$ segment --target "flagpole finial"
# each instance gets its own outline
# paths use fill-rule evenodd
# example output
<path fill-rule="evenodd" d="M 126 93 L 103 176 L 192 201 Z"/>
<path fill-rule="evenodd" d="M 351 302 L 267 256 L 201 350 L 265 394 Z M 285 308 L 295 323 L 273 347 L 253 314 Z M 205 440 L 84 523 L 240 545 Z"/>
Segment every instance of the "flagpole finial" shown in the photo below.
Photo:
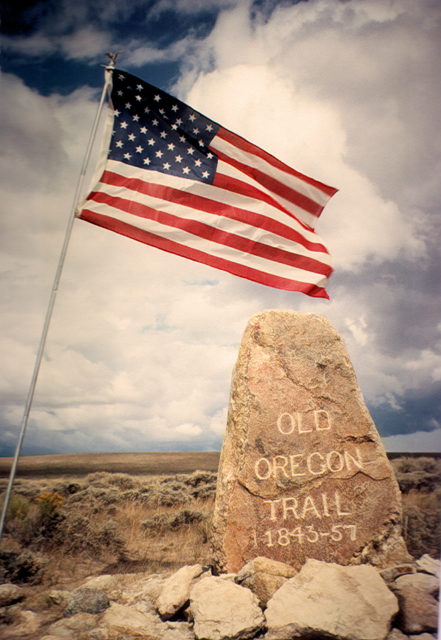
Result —
<path fill-rule="evenodd" d="M 109 59 L 109 63 L 106 66 L 107 69 L 114 69 L 115 67 L 115 63 L 118 56 L 123 51 L 119 51 L 115 52 L 107 52 L 106 55 Z"/>

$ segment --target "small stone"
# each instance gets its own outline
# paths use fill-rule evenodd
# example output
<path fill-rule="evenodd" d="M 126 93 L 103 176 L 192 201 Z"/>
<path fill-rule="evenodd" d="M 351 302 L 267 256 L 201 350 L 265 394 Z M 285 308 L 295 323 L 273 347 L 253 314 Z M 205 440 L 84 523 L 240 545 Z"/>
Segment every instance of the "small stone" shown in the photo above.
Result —
<path fill-rule="evenodd" d="M 92 589 L 85 588 L 76 590 L 70 599 L 64 612 L 64 616 L 68 617 L 75 614 L 83 612 L 84 613 L 97 614 L 102 612 L 109 607 L 109 600 L 107 596 L 104 592 Z"/>
<path fill-rule="evenodd" d="M 407 563 L 387 568 L 380 571 L 380 576 L 384 579 L 386 583 L 390 583 L 394 581 L 398 577 L 402 575 L 416 573 L 416 569 L 414 565 Z"/>
<path fill-rule="evenodd" d="M 262 629 L 264 619 L 256 597 L 250 590 L 238 585 L 231 581 L 226 581 L 219 577 L 206 577 L 197 582 L 190 591 L 190 611 L 194 621 L 194 632 L 197 640 L 239 640 L 251 638 Z"/>
<path fill-rule="evenodd" d="M 58 605 L 67 606 L 68 602 L 72 595 L 70 591 L 64 590 L 52 589 L 46 593 L 46 598 L 49 603 L 54 605 Z"/>
<path fill-rule="evenodd" d="M 236 578 L 236 582 L 250 589 L 258 596 L 259 603 L 262 608 L 266 607 L 267 602 L 282 585 L 288 579 L 292 577 L 296 574 L 296 570 L 289 565 L 264 557 L 257 557 L 242 568 Z"/>
<path fill-rule="evenodd" d="M 145 634 L 146 637 L 149 633 L 155 633 L 157 621 L 159 622 L 159 619 L 152 615 L 139 611 L 133 607 L 113 603 L 105 612 L 101 620 L 101 625 L 113 633 L 138 635 Z"/>
<path fill-rule="evenodd" d="M 409 586 L 411 586 L 421 590 L 434 596 L 438 593 L 440 584 L 438 578 L 432 575 L 424 573 L 416 573 L 411 575 L 403 575 L 397 578 L 390 586 L 393 591 L 397 593 Z"/>
<path fill-rule="evenodd" d="M 0 607 L 9 606 L 23 599 L 24 597 L 23 589 L 16 585 L 10 583 L 0 584 Z"/>
<path fill-rule="evenodd" d="M 275 594 L 269 602 L 265 613 L 268 629 L 266 640 L 278 640 L 295 637 L 332 637 L 350 640 L 384 640 L 389 630 L 392 618 L 398 611 L 397 599 L 387 587 L 374 567 L 365 565 L 355 566 L 342 566 L 309 559 L 296 576 L 287 581 Z"/>
<path fill-rule="evenodd" d="M 394 628 L 390 632 L 387 637 L 386 640 L 407 640 L 408 636 L 404 634 L 398 629 Z"/>
<path fill-rule="evenodd" d="M 422 555 L 416 562 L 419 570 L 433 575 L 440 578 L 441 566 L 441 562 L 439 559 L 435 559 L 427 554 Z"/>
<path fill-rule="evenodd" d="M 401 586 L 397 594 L 400 606 L 400 614 L 396 625 L 406 634 L 416 634 L 426 632 L 436 631 L 438 626 L 438 603 L 436 599 L 426 591 L 412 585 Z"/>
<path fill-rule="evenodd" d="M 203 570 L 200 564 L 189 566 L 184 566 L 166 580 L 157 601 L 157 609 L 160 615 L 164 619 L 170 619 L 182 608 L 188 603 L 190 595 L 190 588 L 193 580 L 202 574 Z"/>
<path fill-rule="evenodd" d="M 87 613 L 79 613 L 67 618 L 65 618 L 54 623 L 48 628 L 48 635 L 52 635 L 57 637 L 57 640 L 63 639 L 70 640 L 75 637 L 75 634 L 85 633 L 97 627 L 96 617 L 94 615 Z"/>

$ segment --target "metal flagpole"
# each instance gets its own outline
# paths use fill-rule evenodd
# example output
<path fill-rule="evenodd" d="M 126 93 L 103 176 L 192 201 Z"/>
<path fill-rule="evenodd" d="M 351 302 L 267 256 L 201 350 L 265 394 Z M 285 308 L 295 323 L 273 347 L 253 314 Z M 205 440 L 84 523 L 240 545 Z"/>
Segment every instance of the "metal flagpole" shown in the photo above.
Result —
<path fill-rule="evenodd" d="M 56 297 L 74 221 L 80 195 L 82 190 L 87 169 L 96 135 L 103 106 L 108 88 L 109 88 L 118 53 L 107 53 L 111 61 L 106 66 L 105 81 L 89 139 L 75 193 L 72 207 L 59 260 L 54 279 L 43 328 L 38 349 L 31 381 L 27 397 L 18 441 L 11 469 L 0 521 L 0 539 L 2 537 L 14 479 L 31 408 L 48 332 Z"/>

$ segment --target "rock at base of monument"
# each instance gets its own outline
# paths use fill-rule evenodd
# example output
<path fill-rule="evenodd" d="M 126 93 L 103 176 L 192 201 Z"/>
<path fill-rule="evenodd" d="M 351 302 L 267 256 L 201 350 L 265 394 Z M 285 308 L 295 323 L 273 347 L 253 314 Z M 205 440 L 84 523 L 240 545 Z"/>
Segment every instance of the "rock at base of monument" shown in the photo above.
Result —
<path fill-rule="evenodd" d="M 285 582 L 296 574 L 296 570 L 292 566 L 261 556 L 256 558 L 243 567 L 236 577 L 236 582 L 250 589 L 257 597 L 262 608 L 266 607 L 267 603 L 274 594 Z"/>
<path fill-rule="evenodd" d="M 363 400 L 350 360 L 340 336 L 323 316 L 285 311 L 269 311 L 254 315 L 249 322 L 243 338 L 233 376 L 226 434 L 220 460 L 212 539 L 214 557 L 219 571 L 236 572 L 255 557 L 264 556 L 300 568 L 309 557 L 343 565 L 370 563 L 382 568 L 411 560 L 401 537 L 401 494 L 378 433 Z"/>
<path fill-rule="evenodd" d="M 398 602 L 374 568 L 369 566 L 345 567 L 309 559 L 300 572 L 281 587 L 269 602 L 265 614 L 268 630 L 266 640 L 279 640 L 297 637 L 318 637 L 349 638 L 353 640 L 383 640 L 387 635 L 393 618 L 398 611 Z"/>

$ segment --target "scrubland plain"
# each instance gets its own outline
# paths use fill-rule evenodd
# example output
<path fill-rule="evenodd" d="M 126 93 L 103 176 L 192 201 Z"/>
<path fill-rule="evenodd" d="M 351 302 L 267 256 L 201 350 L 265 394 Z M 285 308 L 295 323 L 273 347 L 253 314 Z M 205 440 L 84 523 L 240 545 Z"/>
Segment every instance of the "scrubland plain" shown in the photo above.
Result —
<path fill-rule="evenodd" d="M 45 456 L 22 459 L 9 507 L 5 533 L 0 545 L 0 582 L 9 581 L 28 585 L 35 590 L 35 597 L 50 586 L 73 588 L 87 576 L 109 573 L 145 573 L 170 572 L 185 564 L 210 564 L 209 534 L 215 495 L 218 453 L 181 453 L 177 454 L 131 454 L 56 456 Z M 403 533 L 410 553 L 417 558 L 426 553 L 439 558 L 441 533 L 441 459 L 428 456 L 397 456 L 392 461 L 403 495 Z M 0 492 L 4 492 L 7 484 L 8 460 L 0 462 Z"/>

